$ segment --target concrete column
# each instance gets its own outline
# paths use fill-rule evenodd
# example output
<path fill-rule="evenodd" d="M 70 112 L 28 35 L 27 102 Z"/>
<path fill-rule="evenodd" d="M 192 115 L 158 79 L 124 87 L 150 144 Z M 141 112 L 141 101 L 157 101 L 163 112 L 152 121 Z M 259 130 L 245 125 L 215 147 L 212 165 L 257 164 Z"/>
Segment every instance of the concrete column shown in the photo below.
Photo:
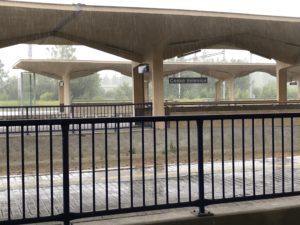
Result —
<path fill-rule="evenodd" d="M 277 86 L 277 101 L 280 103 L 285 103 L 287 100 L 287 64 L 281 63 L 282 62 L 277 62 L 276 67 Z"/>
<path fill-rule="evenodd" d="M 67 74 L 63 76 L 63 93 L 64 105 L 69 105 L 71 104 L 70 95 L 70 76 L 71 75 Z"/>
<path fill-rule="evenodd" d="M 162 52 L 154 52 L 154 53 L 150 58 L 149 62 L 150 66 L 150 72 L 152 80 L 152 85 L 153 91 L 152 96 L 153 110 L 152 112 L 153 116 L 163 116 L 165 115 L 164 102 L 164 95 L 163 74 L 163 59 Z"/>
<path fill-rule="evenodd" d="M 230 101 L 234 101 L 235 99 L 235 79 L 233 78 L 231 78 L 227 80 L 228 84 L 229 98 Z"/>
<path fill-rule="evenodd" d="M 215 82 L 215 101 L 220 101 L 222 98 L 222 85 L 223 81 L 221 80 L 219 80 Z"/>
<path fill-rule="evenodd" d="M 58 82 L 59 88 L 58 92 L 59 96 L 59 103 L 60 105 L 64 105 L 64 90 L 63 81 L 61 80 Z"/>
<path fill-rule="evenodd" d="M 135 104 L 144 103 L 144 83 L 143 74 L 138 74 L 138 68 L 137 70 L 138 63 L 133 63 L 132 66 L 132 73 L 133 91 L 133 103 Z"/>
<path fill-rule="evenodd" d="M 144 101 L 149 101 L 149 81 L 144 81 Z"/>
<path fill-rule="evenodd" d="M 300 77 L 296 79 L 297 83 L 298 93 L 298 99 L 300 99 Z"/>

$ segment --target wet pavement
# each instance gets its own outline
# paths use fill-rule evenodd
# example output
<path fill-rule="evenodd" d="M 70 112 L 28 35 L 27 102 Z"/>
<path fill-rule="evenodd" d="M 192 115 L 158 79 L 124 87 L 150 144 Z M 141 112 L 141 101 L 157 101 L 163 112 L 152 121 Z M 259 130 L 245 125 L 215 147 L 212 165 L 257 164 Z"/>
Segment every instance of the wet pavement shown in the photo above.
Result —
<path fill-rule="evenodd" d="M 157 167 L 156 174 L 156 183 L 154 178 L 155 172 L 153 167 L 146 167 L 144 175 L 145 179 L 144 183 L 142 169 L 133 168 L 132 177 L 132 182 L 129 168 L 122 168 L 119 175 L 118 170 L 114 168 L 110 168 L 107 174 L 108 178 L 107 182 L 105 170 L 99 170 L 95 172 L 95 178 L 90 171 L 83 171 L 82 176 L 82 184 L 80 187 L 80 174 L 76 171 L 70 173 L 70 208 L 71 212 L 89 212 L 94 210 L 101 211 L 116 209 L 121 205 L 121 208 L 138 207 L 145 205 L 150 206 L 156 204 L 166 204 L 167 199 L 169 203 L 187 202 L 199 199 L 198 194 L 198 165 L 193 163 L 190 167 L 190 178 L 187 164 L 180 164 L 179 167 L 172 165 L 168 165 L 168 182 L 166 182 L 166 166 Z M 221 162 L 215 162 L 213 166 L 214 173 L 212 173 L 212 166 L 209 162 L 204 164 L 205 196 L 206 199 L 214 199 L 238 197 L 244 195 L 249 196 L 266 194 L 288 192 L 300 190 L 300 157 L 295 157 L 293 163 L 289 157 L 284 158 L 284 168 L 282 165 L 282 158 L 274 160 L 274 165 L 271 158 L 266 159 L 264 164 L 262 160 L 256 160 L 253 167 L 253 161 L 246 161 L 244 165 L 241 161 L 236 161 L 233 167 L 232 161 L 226 161 L 223 166 Z M 8 194 L 10 194 L 11 219 L 21 219 L 24 212 L 26 218 L 33 218 L 39 215 L 40 217 L 48 216 L 52 214 L 56 215 L 63 212 L 63 189 L 62 185 L 63 179 L 62 174 L 55 174 L 53 177 L 53 190 L 50 186 L 52 178 L 48 175 L 40 175 L 38 178 L 39 188 L 37 188 L 37 177 L 33 175 L 24 177 L 25 191 L 22 191 L 22 176 L 11 176 L 10 181 L 10 193 L 7 192 L 7 177 L 0 177 L 0 220 L 5 221 L 8 217 Z M 271 178 L 274 172 L 275 179 Z M 292 166 L 295 170 L 292 174 Z M 23 202 L 25 207 L 25 212 L 23 209 Z"/>

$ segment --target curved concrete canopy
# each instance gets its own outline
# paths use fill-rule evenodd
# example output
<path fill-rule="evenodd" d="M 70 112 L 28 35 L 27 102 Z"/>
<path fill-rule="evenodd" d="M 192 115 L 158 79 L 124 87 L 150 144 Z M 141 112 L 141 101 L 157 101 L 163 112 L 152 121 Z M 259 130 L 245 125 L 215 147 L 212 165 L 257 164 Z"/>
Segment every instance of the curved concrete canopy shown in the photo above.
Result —
<path fill-rule="evenodd" d="M 160 52 L 164 59 L 205 48 L 230 48 L 245 49 L 267 58 L 272 58 L 290 64 L 298 64 L 300 57 L 300 18 L 296 18 L 225 13 L 180 10 L 109 7 L 77 5 L 64 5 L 0 1 L 0 25 L 2 32 L 0 32 L 0 48 L 21 43 L 52 44 L 81 44 L 111 53 L 125 58 L 140 62 L 144 61 L 153 54 Z"/>
<path fill-rule="evenodd" d="M 102 70 L 114 70 L 121 73 L 125 75 L 131 76 L 131 62 L 125 61 L 120 61 L 116 62 L 110 61 L 98 61 L 76 60 L 55 60 L 51 59 L 47 60 L 41 59 L 42 60 L 30 59 L 24 59 L 18 61 L 14 66 L 15 69 L 21 69 L 36 73 L 56 79 L 61 80 L 63 76 L 68 75 L 70 76 L 70 79 L 75 79 L 81 77 L 90 75 Z"/>
<path fill-rule="evenodd" d="M 276 64 L 247 63 L 210 63 L 188 62 L 169 62 L 164 64 L 164 74 L 169 75 L 185 71 L 192 71 L 201 74 L 213 77 L 213 78 L 221 80 L 225 80 L 230 78 L 234 78 L 244 76 L 254 72 L 259 72 L 257 71 L 269 73 L 271 75 L 276 76 Z"/>
<path fill-rule="evenodd" d="M 50 77 L 56 79 L 61 79 L 65 75 L 69 75 L 71 80 L 80 77 L 90 75 L 102 70 L 113 70 L 121 73 L 127 76 L 131 76 L 132 72 L 132 63 L 129 61 L 96 61 L 74 60 L 64 60 L 42 59 L 38 60 L 34 59 L 21 59 L 14 66 L 15 69 L 22 69 Z M 225 80 L 230 78 L 234 78 L 247 75 L 253 72 L 259 71 L 268 73 L 274 76 L 276 75 L 276 64 L 246 63 L 215 63 L 193 62 L 164 62 L 164 75 L 166 76 L 185 71 L 192 71 L 221 80 Z M 290 80 L 300 74 L 300 67 L 294 67 L 292 71 L 288 73 L 288 79 Z"/>

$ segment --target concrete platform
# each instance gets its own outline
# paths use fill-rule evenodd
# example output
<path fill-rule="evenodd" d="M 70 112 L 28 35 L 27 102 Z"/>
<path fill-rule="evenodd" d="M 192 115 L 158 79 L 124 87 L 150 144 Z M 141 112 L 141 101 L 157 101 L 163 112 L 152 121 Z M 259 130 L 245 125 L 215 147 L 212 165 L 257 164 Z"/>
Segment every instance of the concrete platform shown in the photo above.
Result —
<path fill-rule="evenodd" d="M 72 224 L 85 225 L 149 225 L 153 224 L 158 225 L 199 225 L 256 225 L 295 225 L 300 224 L 299 217 L 300 219 L 300 196 L 289 197 L 265 200 L 260 200 L 245 202 L 230 203 L 214 205 L 207 207 L 207 209 L 211 214 L 207 214 L 206 216 L 198 217 L 198 208 L 185 208 L 136 213 L 105 217 L 91 218 L 73 222 Z"/>
<path fill-rule="evenodd" d="M 72 222 L 72 224 L 114 224 L 128 225 L 133 224 L 228 224 L 261 224 L 265 225 L 282 224 L 300 224 L 297 220 L 300 213 L 300 196 L 255 201 L 231 203 L 207 206 L 206 209 L 215 216 L 198 217 L 197 208 L 187 208 L 151 211 L 139 213 L 123 214 L 111 216 L 87 218 Z M 22 218 L 22 205 L 21 176 L 15 176 L 10 178 L 12 219 Z M 26 201 L 26 218 L 36 218 L 37 200 L 35 180 L 35 176 L 25 176 L 26 191 L 25 195 Z M 46 216 L 50 214 L 50 175 L 41 175 L 39 178 L 40 216 Z M 286 192 L 291 192 L 291 177 L 290 158 L 286 156 L 285 179 L 283 183 L 280 163 L 275 161 L 275 180 L 276 193 L 282 193 L 282 183 Z M 96 172 L 96 207 L 98 211 L 105 210 L 105 179 L 104 170 Z M 91 183 L 91 172 L 86 170 L 83 174 L 83 211 L 91 211 L 93 189 Z M 70 175 L 70 206 L 71 212 L 78 212 L 79 207 L 78 172 L 74 171 Z M 110 168 L 109 197 L 109 209 L 117 208 L 118 199 L 117 171 Z M 55 183 L 54 198 L 54 214 L 59 214 L 63 212 L 62 197 L 62 174 L 56 174 L 53 178 Z M 0 177 L 0 224 L 7 219 L 7 202 L 6 177 Z M 123 168 L 121 172 L 122 176 L 121 189 L 122 209 L 130 206 L 128 168 Z M 169 202 L 177 202 L 176 165 L 169 165 Z M 153 192 L 153 180 L 151 176 L 153 171 L 150 166 L 146 171 L 145 191 L 147 205 L 153 205 L 153 196 L 148 194 Z M 226 198 L 232 197 L 232 180 L 231 161 L 224 163 Z M 215 163 L 215 199 L 222 199 L 221 163 Z M 184 176 L 187 169 L 183 163 L 180 168 L 181 202 L 188 201 L 187 191 L 188 179 Z M 241 196 L 243 188 L 241 162 L 236 160 L 235 181 L 236 196 Z M 262 194 L 262 160 L 255 160 L 256 170 L 256 195 Z M 246 195 L 253 195 L 251 161 L 245 161 L 246 173 Z M 205 172 L 205 195 L 208 200 L 212 197 L 211 186 L 210 164 L 206 162 L 204 166 Z M 192 164 L 191 169 L 192 200 L 196 200 L 198 196 L 197 189 L 198 182 L 197 177 L 197 164 Z M 294 191 L 300 191 L 300 157 L 294 157 Z M 272 172 L 271 168 L 272 160 L 266 158 L 265 162 L 266 170 L 266 193 L 272 193 Z M 141 206 L 141 176 L 136 176 L 134 183 L 134 206 Z M 157 183 L 159 191 L 157 196 L 159 204 L 164 204 L 165 194 L 165 179 L 158 179 Z M 135 169 L 134 174 L 139 175 L 140 171 Z M 163 171 L 158 174 L 158 177 L 163 176 Z M 265 223 L 256 222 L 257 218 Z M 50 224 L 60 224 L 58 221 Z"/>

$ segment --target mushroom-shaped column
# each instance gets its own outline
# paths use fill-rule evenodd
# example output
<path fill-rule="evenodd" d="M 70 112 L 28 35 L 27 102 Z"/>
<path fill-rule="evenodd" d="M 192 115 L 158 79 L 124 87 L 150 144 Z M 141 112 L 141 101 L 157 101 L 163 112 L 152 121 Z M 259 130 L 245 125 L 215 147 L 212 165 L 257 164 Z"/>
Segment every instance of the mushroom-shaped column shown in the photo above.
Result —
<path fill-rule="evenodd" d="M 291 65 L 278 61 L 276 63 L 276 69 L 277 87 L 277 101 L 280 103 L 286 103 L 287 99 L 287 68 Z"/>
<path fill-rule="evenodd" d="M 63 97 L 64 98 L 59 98 L 64 102 L 60 102 L 60 104 L 67 105 L 67 106 L 71 104 L 70 95 L 70 76 L 69 74 L 65 74 L 62 78 L 63 83 L 62 84 L 61 86 L 63 87 L 61 92 L 60 93 Z M 61 88 L 60 89 L 61 91 Z"/>
<path fill-rule="evenodd" d="M 134 63 L 133 61 L 132 66 L 132 73 L 133 91 L 133 100 L 134 104 L 139 104 L 144 103 L 144 83 L 143 74 L 139 74 L 138 71 L 138 63 Z"/>
<path fill-rule="evenodd" d="M 222 98 L 222 88 L 223 80 L 219 80 L 215 82 L 215 101 L 220 101 Z"/>
<path fill-rule="evenodd" d="M 228 83 L 229 99 L 230 101 L 234 101 L 235 99 L 235 81 L 234 77 L 229 78 L 228 80 L 226 80 Z"/>
<path fill-rule="evenodd" d="M 64 84 L 63 80 L 59 80 L 58 84 L 59 86 L 58 94 L 59 100 L 59 102 L 60 106 L 64 106 Z"/>
<path fill-rule="evenodd" d="M 149 81 L 148 80 L 144 80 L 144 101 L 149 101 Z"/>
<path fill-rule="evenodd" d="M 300 99 L 300 77 L 299 77 L 296 79 L 297 83 L 298 93 L 297 91 L 298 95 L 298 99 Z"/>
<path fill-rule="evenodd" d="M 150 75 L 152 79 L 152 86 L 153 90 L 152 95 L 152 107 L 153 107 L 152 111 L 152 115 L 155 116 L 163 116 L 165 115 L 164 104 L 164 93 L 163 72 L 163 59 L 162 52 L 160 51 L 154 51 L 152 55 L 151 56 L 147 58 L 147 63 L 149 63 L 150 67 Z"/>
<path fill-rule="evenodd" d="M 144 108 L 142 104 L 144 103 L 144 83 L 143 74 L 139 74 L 138 71 L 138 63 L 132 62 L 132 73 L 133 91 L 133 95 L 134 111 L 134 115 L 137 116 L 143 116 L 143 110 Z"/>

